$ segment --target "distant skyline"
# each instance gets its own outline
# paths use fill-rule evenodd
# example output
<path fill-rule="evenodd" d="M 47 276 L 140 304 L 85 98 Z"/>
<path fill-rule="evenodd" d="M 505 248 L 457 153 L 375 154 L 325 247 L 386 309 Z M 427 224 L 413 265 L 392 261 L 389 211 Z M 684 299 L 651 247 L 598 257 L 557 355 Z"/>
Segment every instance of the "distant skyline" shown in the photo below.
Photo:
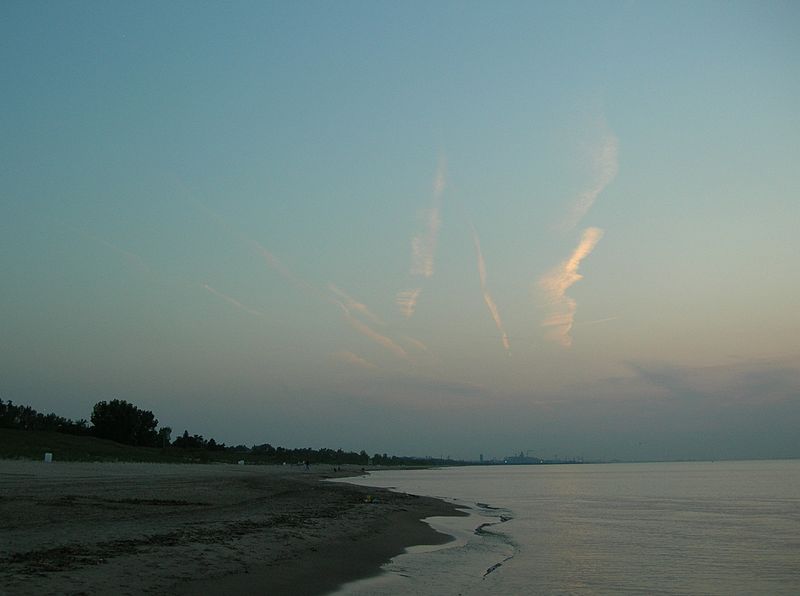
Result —
<path fill-rule="evenodd" d="M 230 443 L 323 447 L 475 459 L 531 451 L 538 455 L 598 459 L 647 459 L 800 457 L 800 274 L 797 229 L 800 222 L 800 7 L 794 2 L 595 3 L 470 2 L 402 3 L 72 3 L 11 1 L 0 7 L 0 72 L 5 83 L 0 114 L 0 273 L 0 398 L 81 419 L 98 400 L 120 398 L 154 411 L 162 424 Z"/>

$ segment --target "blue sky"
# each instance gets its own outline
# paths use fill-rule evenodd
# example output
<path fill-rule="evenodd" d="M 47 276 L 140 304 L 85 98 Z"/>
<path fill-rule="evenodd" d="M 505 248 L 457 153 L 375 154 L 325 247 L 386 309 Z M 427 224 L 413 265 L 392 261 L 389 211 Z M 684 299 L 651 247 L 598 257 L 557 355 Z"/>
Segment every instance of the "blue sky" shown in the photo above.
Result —
<path fill-rule="evenodd" d="M 192 3 L 6 2 L 0 10 L 0 71 L 4 85 L 0 126 L 0 274 L 0 397 L 74 417 L 87 417 L 93 402 L 118 396 L 154 411 L 162 423 L 232 442 L 342 447 L 413 454 L 502 455 L 521 449 L 593 458 L 800 456 L 800 366 L 797 256 L 800 69 L 799 8 L 791 2 L 592 3 Z"/>

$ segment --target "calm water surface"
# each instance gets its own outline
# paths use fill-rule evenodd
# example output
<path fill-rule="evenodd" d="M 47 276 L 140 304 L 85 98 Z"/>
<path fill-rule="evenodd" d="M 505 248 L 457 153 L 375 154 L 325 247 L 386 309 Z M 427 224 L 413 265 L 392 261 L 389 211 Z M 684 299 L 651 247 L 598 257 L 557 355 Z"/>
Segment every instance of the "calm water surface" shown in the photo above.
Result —
<path fill-rule="evenodd" d="M 356 483 L 445 498 L 471 510 L 471 518 L 433 518 L 432 525 L 457 536 L 457 541 L 437 550 L 414 549 L 389 563 L 380 577 L 344 586 L 338 594 L 738 594 L 800 594 L 800 460 L 783 461 L 717 462 L 540 466 L 489 466 L 410 471 L 381 471 L 352 481 Z"/>

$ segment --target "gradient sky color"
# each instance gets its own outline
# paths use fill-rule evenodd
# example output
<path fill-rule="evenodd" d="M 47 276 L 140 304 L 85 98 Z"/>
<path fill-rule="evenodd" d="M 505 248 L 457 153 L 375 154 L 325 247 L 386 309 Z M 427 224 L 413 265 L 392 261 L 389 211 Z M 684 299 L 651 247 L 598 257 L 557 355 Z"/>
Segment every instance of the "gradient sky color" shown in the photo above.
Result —
<path fill-rule="evenodd" d="M 546 457 L 645 458 L 800 457 L 800 273 L 797 235 L 800 217 L 800 6 L 795 2 L 306 2 L 7 2 L 0 7 L 0 181 L 0 398 L 76 418 L 87 417 L 95 401 L 120 397 L 153 411 L 163 424 L 230 443 L 346 448 L 414 455 L 497 456 L 529 450 Z"/>

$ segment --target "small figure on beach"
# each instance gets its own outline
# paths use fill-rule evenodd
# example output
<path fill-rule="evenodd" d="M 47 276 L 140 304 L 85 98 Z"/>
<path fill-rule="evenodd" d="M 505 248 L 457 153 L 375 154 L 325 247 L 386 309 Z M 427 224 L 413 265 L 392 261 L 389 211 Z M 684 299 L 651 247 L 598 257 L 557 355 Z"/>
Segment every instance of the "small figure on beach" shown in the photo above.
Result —
<path fill-rule="evenodd" d="M 309 461 L 307 460 L 304 461 L 305 466 L 305 470 L 309 470 Z"/>

